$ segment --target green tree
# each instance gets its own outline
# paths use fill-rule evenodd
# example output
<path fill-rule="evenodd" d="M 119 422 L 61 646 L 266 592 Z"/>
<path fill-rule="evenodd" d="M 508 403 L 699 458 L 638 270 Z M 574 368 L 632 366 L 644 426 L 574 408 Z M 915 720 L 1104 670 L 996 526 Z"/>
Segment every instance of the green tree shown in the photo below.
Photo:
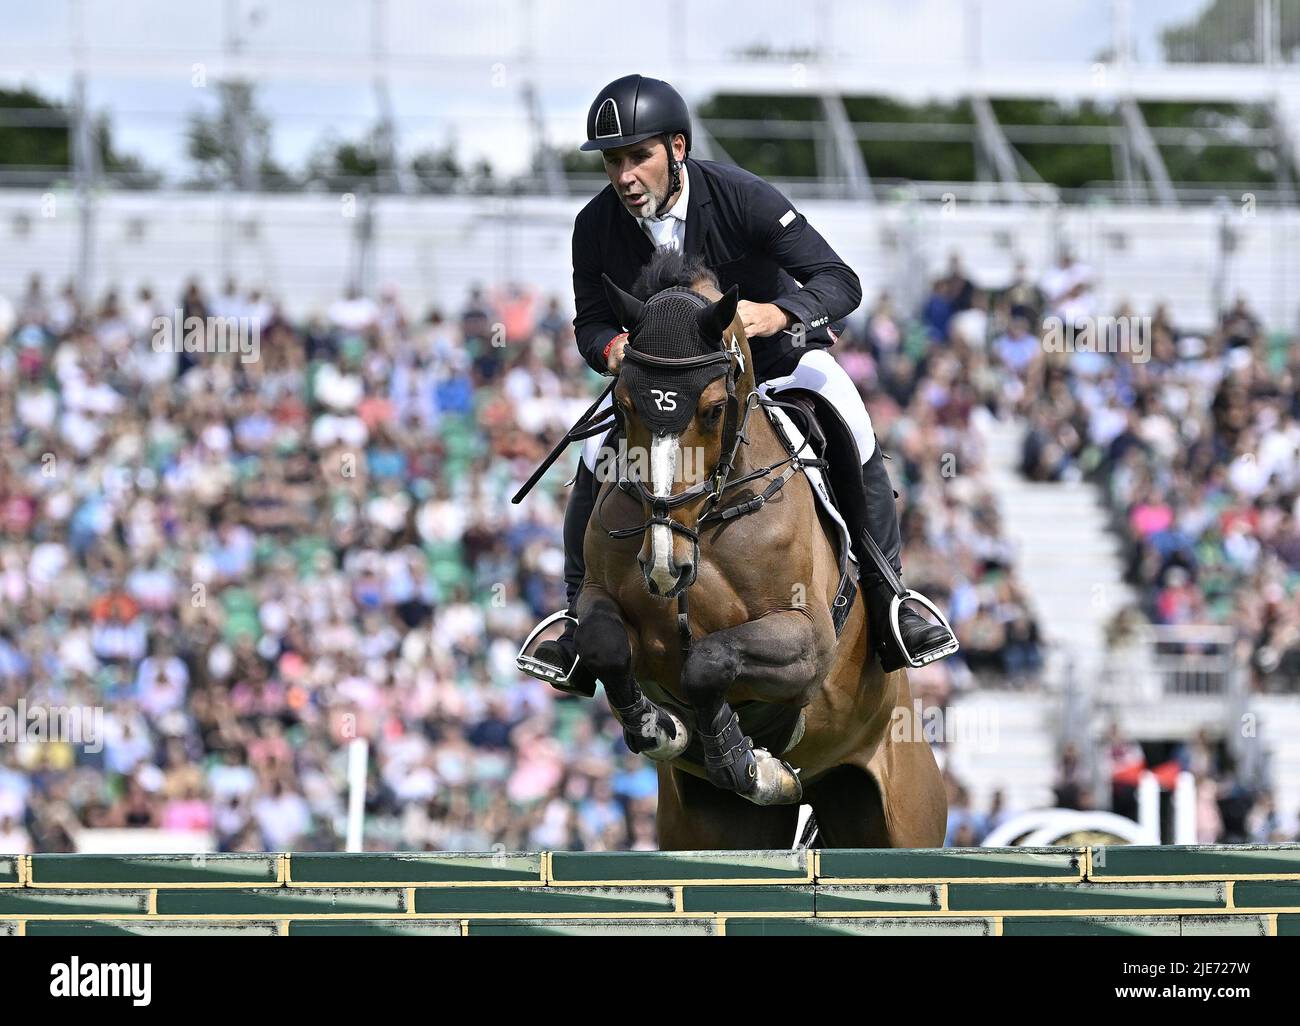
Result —
<path fill-rule="evenodd" d="M 410 169 L 415 179 L 417 188 L 422 192 L 444 194 L 452 192 L 463 173 L 455 154 L 455 147 L 449 144 L 442 147 L 436 147 L 425 150 L 415 155 L 410 162 Z"/>
<path fill-rule="evenodd" d="M 1202 12 L 1185 22 L 1163 30 L 1160 38 L 1165 57 L 1168 61 L 1184 63 L 1195 62 L 1222 63 L 1253 62 L 1263 59 L 1257 34 L 1257 4 L 1252 0 L 1213 0 Z M 1274 0 L 1274 7 L 1279 13 L 1280 34 L 1276 44 L 1285 59 L 1300 45 L 1300 0 Z"/>
<path fill-rule="evenodd" d="M 1160 148 L 1168 173 L 1174 182 L 1272 185 L 1276 180 L 1277 160 L 1287 158 L 1273 148 L 1234 143 L 1245 131 L 1270 129 L 1269 112 L 1263 106 L 1198 103 L 1143 103 L 1143 117 L 1152 129 L 1177 128 L 1183 141 L 1181 145 L 1162 144 Z"/>
<path fill-rule="evenodd" d="M 66 176 L 74 170 L 72 140 L 73 114 L 67 106 L 50 101 L 27 87 L 14 90 L 0 90 L 0 110 L 8 113 L 0 117 L 0 167 L 28 170 L 35 182 L 44 183 Z M 147 186 L 158 182 L 159 174 L 148 169 L 138 157 L 119 152 L 112 139 L 111 123 L 105 115 L 94 117 L 91 130 L 102 171 L 116 175 L 119 183 L 131 186 Z"/>
<path fill-rule="evenodd" d="M 1114 164 L 1113 148 L 1110 144 L 1082 140 L 1065 144 L 1058 142 L 1015 142 L 1011 143 L 1044 181 L 1063 188 L 1079 188 L 1093 183 L 1114 180 L 1121 176 Z M 993 100 L 994 113 L 1002 126 L 1052 126 L 1068 128 L 1112 128 L 1118 124 L 1118 114 L 1110 108 L 1085 101 L 1075 105 L 1064 105 L 1049 100 Z"/>
<path fill-rule="evenodd" d="M 326 188 L 336 191 L 347 191 L 361 181 L 369 181 L 372 187 L 376 186 L 383 165 L 376 131 L 359 140 L 341 141 L 331 138 L 319 144 L 307 163 L 304 179 L 307 183 L 323 184 Z"/>
<path fill-rule="evenodd" d="M 188 155 L 195 167 L 195 182 L 206 187 L 233 185 L 237 187 L 288 188 L 296 184 L 290 174 L 276 163 L 272 155 L 270 120 L 257 106 L 254 86 L 243 82 L 219 82 L 216 87 L 218 95 L 218 110 L 211 114 L 197 112 L 191 115 L 188 130 Z"/>
<path fill-rule="evenodd" d="M 723 126 L 712 126 L 711 131 L 718 143 L 734 158 L 738 165 L 763 177 L 814 178 L 818 176 L 817 151 L 811 136 L 767 139 L 732 133 Z M 783 124 L 805 123 L 810 129 L 821 119 L 819 104 L 813 99 L 806 97 L 739 95 L 717 95 L 697 106 L 696 115 L 701 121 L 767 121 Z"/>

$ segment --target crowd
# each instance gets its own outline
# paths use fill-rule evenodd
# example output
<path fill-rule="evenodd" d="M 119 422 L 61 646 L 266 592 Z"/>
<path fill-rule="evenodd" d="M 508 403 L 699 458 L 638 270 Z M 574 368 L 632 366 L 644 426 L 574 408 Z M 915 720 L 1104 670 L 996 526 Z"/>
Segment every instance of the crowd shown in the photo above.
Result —
<path fill-rule="evenodd" d="M 1198 333 L 1182 328 L 1163 305 L 1142 318 L 1126 307 L 1115 312 L 1116 321 L 1133 325 L 1128 351 L 1045 354 L 1030 362 L 1025 373 L 1031 384 L 1022 407 L 1030 422 L 1024 445 L 1023 472 L 1038 480 L 1091 479 L 1102 487 L 1118 534 L 1127 541 L 1127 579 L 1141 591 L 1143 617 L 1156 624 L 1224 623 L 1235 629 L 1258 690 L 1295 690 L 1300 684 L 1300 352 L 1286 332 L 1267 332 L 1242 297 L 1209 330 Z"/>
<path fill-rule="evenodd" d="M 1038 624 L 1014 569 L 1014 546 L 1003 531 L 995 498 L 985 479 L 979 418 L 1001 416 L 1008 407 L 1005 370 L 984 339 L 1006 317 L 1001 305 L 989 310 L 988 292 L 974 289 L 955 257 L 946 275 L 938 280 L 918 319 L 901 316 L 886 292 L 870 308 L 862 343 L 842 339 L 836 355 L 865 396 L 878 437 L 892 460 L 892 476 L 900 496 L 904 572 L 909 586 L 933 596 L 947 612 L 962 645 L 960 656 L 912 673 L 913 686 L 940 698 L 971 683 L 972 679 L 1021 681 L 1033 677 L 1044 663 Z"/>
<path fill-rule="evenodd" d="M 256 358 L 157 345 L 156 317 L 168 308 L 146 289 L 83 309 L 71 287 L 51 296 L 37 278 L 11 308 L 0 362 L 0 706 L 103 709 L 102 750 L 61 743 L 0 744 L 0 849 L 69 851 L 82 828 L 148 826 L 211 832 L 222 850 L 333 849 L 341 843 L 346 741 L 366 736 L 374 752 L 366 806 L 370 846 L 411 849 L 652 847 L 656 780 L 650 764 L 629 755 L 603 703 L 565 699 L 514 670 L 513 652 L 533 621 L 561 604 L 563 474 L 555 471 L 522 507 L 507 498 L 588 402 L 597 382 L 578 357 L 566 311 L 520 287 L 471 294 L 458 314 L 413 320 L 394 295 L 348 295 L 305 323 L 290 322 L 271 299 L 230 282 L 209 299 L 196 282 L 181 299 L 184 316 L 231 316 L 257 328 Z M 1092 312 L 1088 271 L 1067 255 L 1038 283 L 1021 268 L 1003 290 L 976 290 L 955 258 L 913 318 L 882 294 L 840 340 L 835 355 L 865 395 L 899 492 L 907 582 L 943 604 L 963 644 L 961 656 L 912 673 L 916 695 L 941 708 L 976 681 L 1027 679 L 1043 664 L 1037 626 L 980 470 L 978 417 L 1013 410 L 1029 419 L 1022 470 L 1035 479 L 1098 478 L 1132 544 L 1131 571 L 1152 622 L 1228 621 L 1248 640 L 1259 685 L 1300 677 L 1297 358 L 1239 302 L 1207 338 L 1179 332 L 1163 308 L 1152 317 L 1148 349 L 1118 356 L 1044 351 L 1043 316 L 1071 321 Z M 1222 773 L 1204 778 L 1228 797 L 1220 838 L 1283 833 L 1262 794 L 1243 801 Z M 977 843 L 1007 810 L 973 811 L 962 783 L 950 777 L 950 843 Z"/>
<path fill-rule="evenodd" d="M 1182 329 L 1162 305 L 1144 317 L 1125 304 L 1108 316 L 1096 306 L 1091 271 L 1065 250 L 1055 268 L 1037 284 L 1020 277 L 1003 296 L 1007 323 L 1002 333 L 991 332 L 993 351 L 1004 367 L 1004 397 L 1027 422 L 1020 470 L 1034 481 L 1091 480 L 1099 485 L 1127 554 L 1126 578 L 1142 596 L 1140 606 L 1119 611 L 1107 634 L 1117 666 L 1143 624 L 1225 624 L 1237 640 L 1231 657 L 1249 666 L 1254 690 L 1295 690 L 1300 683 L 1300 354 L 1285 332 L 1268 333 L 1243 296 L 1206 332 Z M 1124 737 L 1116 725 L 1100 770 L 1106 792 L 1098 795 L 1080 779 L 1084 764 L 1077 751 L 1063 752 L 1056 802 L 1070 808 L 1105 806 L 1132 817 L 1137 774 L 1150 767 L 1168 795 L 1175 772 L 1188 769 L 1197 781 L 1197 838 L 1203 842 L 1292 841 L 1300 837 L 1294 810 L 1278 810 L 1270 791 L 1242 775 L 1223 746 L 1203 736 L 1164 752 Z M 1092 345 L 1047 346 L 1047 331 L 1079 329 L 1095 324 Z M 1188 643 L 1167 643 L 1163 649 L 1185 651 Z"/>
<path fill-rule="evenodd" d="M 560 467 L 520 506 L 508 499 L 600 385 L 578 356 L 566 310 L 519 287 L 471 293 L 459 312 L 412 317 L 394 294 L 348 295 L 302 323 L 287 318 L 272 297 L 229 281 L 211 295 L 195 282 L 180 299 L 183 317 L 230 316 L 255 329 L 255 345 L 239 351 L 189 351 L 165 321 L 175 303 L 142 289 L 131 297 L 110 291 L 92 306 L 37 279 L 10 301 L 0 361 L 0 705 L 102 710 L 102 746 L 57 742 L 0 743 L 0 851 L 72 851 L 83 828 L 150 827 L 211 833 L 221 850 L 336 850 L 343 834 L 347 741 L 370 740 L 366 844 L 379 849 L 652 848 L 656 779 L 652 764 L 629 754 L 604 703 L 566 698 L 515 670 L 514 652 L 534 621 L 563 604 L 561 528 L 565 491 Z M 840 341 L 835 353 L 865 394 L 900 495 L 907 581 L 949 610 L 963 653 L 914 674 L 915 692 L 939 706 L 978 679 L 1025 680 L 1042 664 L 1036 625 L 979 469 L 982 456 L 972 420 L 1011 401 L 997 355 L 967 335 L 996 330 L 1004 314 L 965 289 L 957 266 L 943 284 L 948 304 L 906 316 L 883 295 Z"/>

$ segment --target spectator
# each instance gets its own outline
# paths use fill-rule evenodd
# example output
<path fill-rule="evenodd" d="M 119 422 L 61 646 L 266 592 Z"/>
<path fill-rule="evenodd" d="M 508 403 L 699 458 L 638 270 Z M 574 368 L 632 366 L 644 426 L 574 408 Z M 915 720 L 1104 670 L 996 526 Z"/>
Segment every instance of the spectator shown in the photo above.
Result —
<path fill-rule="evenodd" d="M 43 687 L 105 706 L 105 749 L 31 774 L 0 746 L 0 845 L 68 849 L 80 829 L 117 823 L 212 831 L 221 850 L 339 848 L 348 740 L 371 741 L 366 834 L 376 846 L 422 850 L 533 846 L 643 849 L 654 845 L 655 767 L 626 751 L 619 727 L 602 702 L 579 703 L 518 674 L 512 660 L 525 625 L 562 604 L 562 473 L 552 473 L 522 507 L 506 501 L 599 387 L 575 355 L 569 322 L 553 299 L 541 314 L 526 284 L 498 296 L 476 288 L 458 310 L 410 318 L 393 290 L 374 300 L 356 291 L 299 321 L 284 318 L 273 296 L 229 282 L 214 300 L 196 280 L 179 297 L 186 316 L 247 315 L 263 326 L 260 357 L 152 351 L 145 314 L 171 302 L 147 289 L 83 305 L 70 285 L 57 293 L 29 282 L 0 355 L 0 484 L 0 706 Z M 1052 479 L 1098 467 L 1126 524 L 1133 513 L 1134 571 L 1147 589 L 1143 612 L 1204 610 L 1250 627 L 1259 678 L 1300 664 L 1300 619 L 1282 569 L 1299 567 L 1292 369 L 1263 350 L 1249 315 L 1228 318 L 1250 345 L 1208 338 L 1205 357 L 1184 361 L 1176 347 L 1159 373 L 1129 358 L 1105 369 L 1047 360 L 1025 310 L 1010 325 L 1000 303 L 991 310 L 954 259 L 920 318 L 881 295 L 861 333 L 846 331 L 835 352 L 865 394 L 894 474 L 911 583 L 947 608 L 964 650 L 916 677 L 918 691 L 942 709 L 981 678 L 1030 682 L 1042 665 L 1038 626 L 981 467 L 980 421 L 1023 405 L 1042 437 L 1033 468 Z M 949 837 L 976 844 L 1002 812 L 974 813 L 964 798 Z M 1250 808 L 1225 784 L 1225 828 L 1246 831 Z M 1181 490 L 1171 518 L 1157 509 L 1167 481 Z M 1022 268 L 1011 291 L 1030 310 L 1033 291 Z M 58 453 L 57 474 L 33 473 L 42 453 Z M 1222 601 L 1241 580 L 1250 583 L 1237 607 Z"/>

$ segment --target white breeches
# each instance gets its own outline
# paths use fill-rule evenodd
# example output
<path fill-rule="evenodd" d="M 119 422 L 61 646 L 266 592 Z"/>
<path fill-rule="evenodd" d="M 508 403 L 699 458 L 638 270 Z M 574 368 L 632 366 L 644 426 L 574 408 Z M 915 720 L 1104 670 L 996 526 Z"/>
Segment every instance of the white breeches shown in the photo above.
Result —
<path fill-rule="evenodd" d="M 860 464 L 868 461 L 875 449 L 875 437 L 871 420 L 856 386 L 827 349 L 814 348 L 803 356 L 791 375 L 770 379 L 759 386 L 760 394 L 775 394 L 785 389 L 796 388 L 813 392 L 827 399 L 843 419 L 850 430 L 857 446 Z"/>
<path fill-rule="evenodd" d="M 855 384 L 827 349 L 812 348 L 803 356 L 792 374 L 771 379 L 759 385 L 760 394 L 775 394 L 785 389 L 798 388 L 814 392 L 826 398 L 842 417 L 852 433 L 858 449 L 860 463 L 865 463 L 874 452 L 875 438 L 871 420 Z M 589 470 L 595 471 L 597 458 L 606 436 L 597 435 L 585 440 L 583 448 L 583 461 Z M 612 396 L 607 396 L 598 409 L 602 411 L 612 406 Z"/>

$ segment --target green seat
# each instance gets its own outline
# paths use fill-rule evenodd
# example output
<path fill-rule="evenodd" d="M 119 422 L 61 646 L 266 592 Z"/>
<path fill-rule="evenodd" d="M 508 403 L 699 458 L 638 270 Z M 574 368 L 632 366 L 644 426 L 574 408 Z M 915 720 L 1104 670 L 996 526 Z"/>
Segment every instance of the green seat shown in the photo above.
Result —
<path fill-rule="evenodd" d="M 333 551 L 327 540 L 320 536 L 308 535 L 297 538 L 291 542 L 289 548 L 296 562 L 299 577 L 303 577 L 313 572 L 316 555 L 323 551 L 329 553 L 333 562 Z"/>
<path fill-rule="evenodd" d="M 447 461 L 471 461 L 483 452 L 483 440 L 479 430 L 470 417 L 447 417 L 444 423 L 442 435 Z"/>
<path fill-rule="evenodd" d="M 220 600 L 228 617 L 243 615 L 249 615 L 256 616 L 258 604 L 255 596 L 248 590 L 241 588 L 227 588 L 220 594 Z"/>
<path fill-rule="evenodd" d="M 246 456 L 235 461 L 235 471 L 237 483 L 243 484 L 258 478 L 262 471 L 262 460 L 254 456 Z"/>
<path fill-rule="evenodd" d="M 459 540 L 424 542 L 423 549 L 430 570 L 437 563 L 445 561 L 463 562 L 463 547 Z"/>
<path fill-rule="evenodd" d="M 233 643 L 242 635 L 248 635 L 255 641 L 260 639 L 261 631 L 260 622 L 255 612 L 250 613 L 240 612 L 233 615 L 228 615 L 223 628 L 223 636 L 227 642 Z"/>
<path fill-rule="evenodd" d="M 1290 351 L 1291 339 L 1289 333 L 1282 331 L 1274 331 L 1268 335 L 1267 363 L 1271 371 L 1276 374 L 1280 374 L 1285 371 Z"/>
<path fill-rule="evenodd" d="M 272 536 L 259 535 L 255 544 L 255 559 L 259 565 L 266 565 L 282 548 Z"/>
<path fill-rule="evenodd" d="M 448 559 L 435 561 L 430 568 L 431 575 L 435 582 L 443 589 L 445 594 L 462 585 L 468 586 L 472 578 L 468 567 L 458 559 L 452 560 Z"/>

